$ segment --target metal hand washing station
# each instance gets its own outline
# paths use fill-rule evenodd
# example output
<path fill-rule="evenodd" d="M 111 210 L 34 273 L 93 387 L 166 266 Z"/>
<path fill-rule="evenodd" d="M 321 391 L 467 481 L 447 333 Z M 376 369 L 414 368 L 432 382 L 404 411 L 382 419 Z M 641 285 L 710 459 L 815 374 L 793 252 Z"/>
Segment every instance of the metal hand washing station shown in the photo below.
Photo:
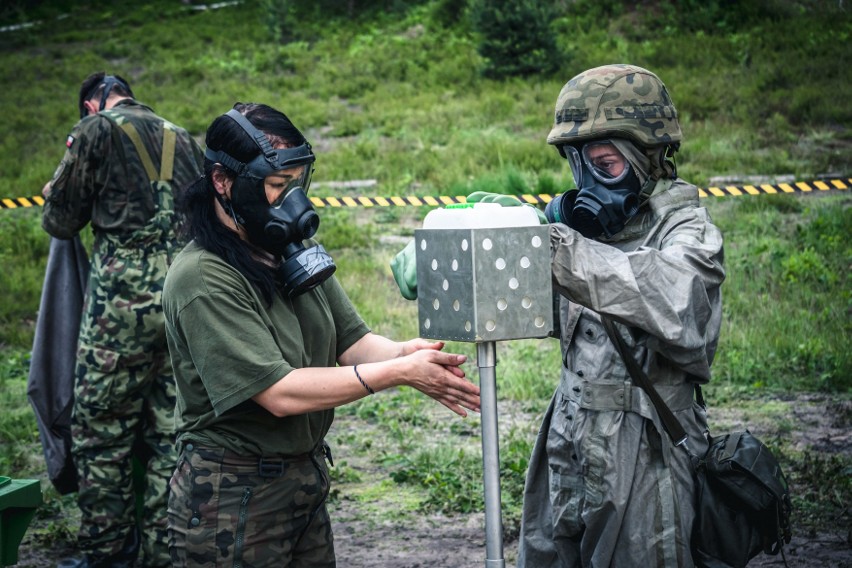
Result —
<path fill-rule="evenodd" d="M 424 338 L 476 343 L 481 395 L 481 415 L 487 568 L 502 568 L 506 565 L 503 556 L 499 446 L 496 386 L 496 341 L 548 337 L 553 331 L 553 304 L 551 280 L 549 232 L 547 226 L 535 225 L 522 227 L 421 229 L 415 231 L 418 295 L 419 335 Z"/>

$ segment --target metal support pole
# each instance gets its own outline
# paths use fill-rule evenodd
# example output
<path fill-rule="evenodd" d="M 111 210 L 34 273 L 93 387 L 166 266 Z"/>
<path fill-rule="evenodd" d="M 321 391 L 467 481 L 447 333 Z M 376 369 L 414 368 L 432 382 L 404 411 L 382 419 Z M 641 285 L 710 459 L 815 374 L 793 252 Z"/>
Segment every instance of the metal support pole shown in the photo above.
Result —
<path fill-rule="evenodd" d="M 477 343 L 477 361 L 480 377 L 481 417 L 485 506 L 486 554 L 486 568 L 505 568 L 503 556 L 501 503 L 500 484 L 499 443 L 497 421 L 496 377 L 496 342 L 491 342 Z"/>

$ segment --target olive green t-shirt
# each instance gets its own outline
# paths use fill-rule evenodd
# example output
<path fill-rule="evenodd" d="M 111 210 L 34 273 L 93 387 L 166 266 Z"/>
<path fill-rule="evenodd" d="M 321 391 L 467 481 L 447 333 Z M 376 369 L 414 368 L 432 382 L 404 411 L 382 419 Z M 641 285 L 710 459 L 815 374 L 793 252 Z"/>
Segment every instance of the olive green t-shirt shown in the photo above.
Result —
<path fill-rule="evenodd" d="M 332 423 L 334 412 L 329 410 L 278 418 L 250 399 L 297 369 L 308 367 L 334 367 L 339 356 L 369 331 L 336 279 L 330 278 L 314 289 L 292 299 L 276 295 L 271 308 L 242 275 L 218 256 L 191 242 L 176 258 L 167 275 L 163 295 L 167 337 L 177 387 L 176 426 L 179 441 L 192 440 L 201 445 L 224 448 L 242 455 L 287 456 L 309 452 L 322 440 Z"/>

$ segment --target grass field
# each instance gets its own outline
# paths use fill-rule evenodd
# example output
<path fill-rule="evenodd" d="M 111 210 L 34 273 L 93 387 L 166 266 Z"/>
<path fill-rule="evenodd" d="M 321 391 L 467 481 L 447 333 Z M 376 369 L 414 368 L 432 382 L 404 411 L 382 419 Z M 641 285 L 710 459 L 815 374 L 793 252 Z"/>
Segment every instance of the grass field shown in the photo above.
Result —
<path fill-rule="evenodd" d="M 588 66 L 628 61 L 655 71 L 664 80 L 678 108 L 685 139 L 677 159 L 681 176 L 705 188 L 718 179 L 809 180 L 821 175 L 852 177 L 852 102 L 847 95 L 852 79 L 851 19 L 848 6 L 824 0 L 730 3 L 663 0 L 637 5 L 612 0 L 557 3 L 551 28 L 563 53 L 554 74 L 496 79 L 482 76 L 485 61 L 464 0 L 349 2 L 347 9 L 330 10 L 328 0 L 296 4 L 290 21 L 276 17 L 284 2 L 245 0 L 214 10 L 191 10 L 200 2 L 10 2 L 0 10 L 0 26 L 30 22 L 32 26 L 0 33 L 0 104 L 7 111 L 0 127 L 0 198 L 36 196 L 63 155 L 65 137 L 76 120 L 78 83 L 92 70 L 106 69 L 130 79 L 137 97 L 202 140 L 207 124 L 237 101 L 263 101 L 282 108 L 306 132 L 318 155 L 314 196 L 465 195 L 473 190 L 555 194 L 565 189 L 570 171 L 545 142 L 557 93 L 565 81 Z M 828 452 L 784 438 L 783 431 L 796 432 L 794 415 L 777 416 L 778 402 L 809 394 L 829 397 L 848 425 L 851 377 L 849 268 L 852 264 L 852 224 L 849 191 L 834 190 L 818 195 L 707 197 L 704 202 L 725 234 L 727 277 L 724 287 L 724 328 L 708 397 L 720 409 L 746 406 L 756 421 L 770 416 L 781 434 L 771 440 L 800 489 L 796 502 L 805 531 L 849 524 L 851 450 Z M 403 389 L 342 408 L 339 444 L 379 465 L 382 482 L 406 497 L 397 510 L 466 514 L 481 509 L 477 420 L 450 421 L 417 395 Z M 48 247 L 37 209 L 0 209 L 0 475 L 45 479 L 34 416 L 25 399 L 28 361 Z M 429 208 L 323 209 L 319 238 L 335 258 L 341 279 L 366 320 L 379 332 L 400 339 L 417 334 L 416 306 L 397 296 L 387 263 L 422 219 Z M 506 526 L 517 526 L 520 484 L 537 422 L 553 390 L 559 352 L 554 341 L 525 341 L 500 344 L 500 399 L 513 417 L 501 433 Z M 37 544 L 46 548 L 68 540 L 73 523 L 73 499 L 57 497 L 45 481 L 45 505 L 39 513 Z M 341 494 L 369 478 L 361 466 L 345 465 L 334 471 Z M 335 190 L 327 181 L 377 180 L 368 190 Z M 453 344 L 449 348 L 475 356 L 471 344 Z"/>

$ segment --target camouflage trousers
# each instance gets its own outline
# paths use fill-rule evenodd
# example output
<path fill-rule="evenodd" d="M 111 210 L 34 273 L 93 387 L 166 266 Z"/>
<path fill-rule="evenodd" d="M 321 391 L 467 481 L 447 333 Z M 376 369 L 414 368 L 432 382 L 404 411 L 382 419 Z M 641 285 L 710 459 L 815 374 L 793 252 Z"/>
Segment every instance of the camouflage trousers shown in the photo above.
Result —
<path fill-rule="evenodd" d="M 112 402 L 106 408 L 87 404 L 81 397 L 76 398 L 72 428 L 72 450 L 79 477 L 78 505 L 81 511 L 81 527 L 78 536 L 79 549 L 91 557 L 111 565 L 110 558 L 125 557 L 135 555 L 133 542 L 141 538 L 142 566 L 152 567 L 169 565 L 166 531 L 166 516 L 168 481 L 176 460 L 173 439 L 175 399 L 173 377 L 169 374 L 152 373 L 153 368 L 165 366 L 162 359 L 168 359 L 167 354 L 159 354 L 160 364 L 149 362 L 136 369 L 126 368 L 123 373 L 110 373 L 112 380 L 119 384 L 131 383 L 134 376 L 151 374 L 148 386 L 123 400 L 117 396 L 109 398 Z M 145 484 L 142 510 L 137 513 L 137 501 L 133 481 L 133 453 L 145 467 Z M 90 384 L 96 374 L 88 371 L 86 383 Z M 140 449 L 147 456 L 139 456 Z"/>
<path fill-rule="evenodd" d="M 190 442 L 183 449 L 170 484 L 169 512 L 169 535 L 173 567 L 292 567 L 319 568 L 336 566 L 331 526 L 326 504 L 329 487 L 328 471 L 321 450 L 308 455 L 280 460 L 261 460 L 257 457 L 238 456 L 220 449 L 201 448 Z"/>
<path fill-rule="evenodd" d="M 169 255 L 138 251 L 117 251 L 107 245 L 94 250 L 87 298 L 79 337 L 72 430 L 72 452 L 79 477 L 78 505 L 82 513 L 77 545 L 91 564 L 97 566 L 132 566 L 141 547 L 141 567 L 170 566 L 166 529 L 168 482 L 177 459 L 174 444 L 175 385 L 164 333 L 164 320 L 161 307 L 161 290 Z M 134 487 L 133 460 L 144 465 L 144 489 L 140 497 Z"/>

